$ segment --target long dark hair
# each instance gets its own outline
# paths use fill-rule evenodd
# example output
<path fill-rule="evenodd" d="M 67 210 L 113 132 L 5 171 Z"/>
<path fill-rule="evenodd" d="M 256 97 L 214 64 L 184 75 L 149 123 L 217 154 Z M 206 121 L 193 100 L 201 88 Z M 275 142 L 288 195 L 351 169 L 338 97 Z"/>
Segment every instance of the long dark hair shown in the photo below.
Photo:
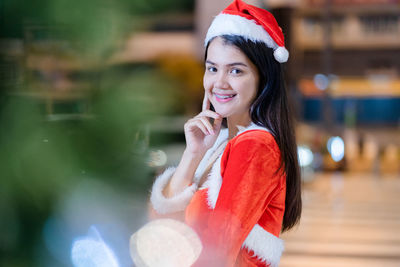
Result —
<path fill-rule="evenodd" d="M 281 155 L 281 166 L 279 170 L 284 170 L 286 177 L 286 189 L 285 210 L 282 227 L 282 232 L 287 231 L 300 221 L 302 208 L 301 191 L 301 183 L 300 170 L 298 160 L 293 118 L 288 99 L 288 95 L 284 79 L 282 64 L 276 61 L 273 55 L 273 49 L 268 47 L 262 42 L 254 42 L 246 39 L 240 36 L 232 35 L 223 35 L 221 36 L 225 44 L 233 45 L 240 49 L 258 69 L 259 75 L 259 86 L 256 97 L 250 108 L 250 114 L 252 122 L 268 129 L 274 137 L 280 149 Z M 212 40 L 212 38 L 205 49 L 205 60 L 207 57 L 208 47 Z"/>

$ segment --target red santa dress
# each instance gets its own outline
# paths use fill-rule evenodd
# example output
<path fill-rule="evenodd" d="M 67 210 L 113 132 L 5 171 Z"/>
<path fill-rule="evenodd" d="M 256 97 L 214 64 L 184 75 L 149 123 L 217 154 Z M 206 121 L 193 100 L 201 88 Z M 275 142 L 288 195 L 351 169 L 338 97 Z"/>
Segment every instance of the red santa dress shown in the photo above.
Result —
<path fill-rule="evenodd" d="M 277 266 L 284 248 L 283 241 L 279 237 L 281 229 L 285 206 L 286 176 L 279 168 L 280 164 L 280 150 L 272 135 L 266 128 L 253 124 L 241 129 L 235 137 L 228 141 L 228 129 L 222 129 L 213 147 L 208 150 L 196 171 L 194 182 L 182 192 L 170 198 L 165 198 L 162 191 L 174 173 L 175 168 L 169 168 L 156 179 L 152 189 L 151 200 L 154 209 L 161 215 L 185 210 L 185 222 L 197 232 L 203 244 L 203 250 L 199 258 L 193 266 L 198 267 L 224 266 L 228 267 Z M 219 155 L 201 188 L 197 188 L 197 183 L 207 168 L 207 163 L 214 154 Z"/>

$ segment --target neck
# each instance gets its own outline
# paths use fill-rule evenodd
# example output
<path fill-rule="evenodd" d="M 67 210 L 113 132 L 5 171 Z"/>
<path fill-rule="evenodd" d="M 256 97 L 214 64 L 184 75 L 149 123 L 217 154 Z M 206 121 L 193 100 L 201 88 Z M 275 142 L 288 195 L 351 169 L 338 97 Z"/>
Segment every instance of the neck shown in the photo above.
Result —
<path fill-rule="evenodd" d="M 244 114 L 238 115 L 234 115 L 227 117 L 227 122 L 229 131 L 229 135 L 228 140 L 230 140 L 234 137 L 235 137 L 237 133 L 239 130 L 237 126 L 241 126 L 246 127 L 250 125 L 251 123 L 250 115 L 246 113 Z"/>

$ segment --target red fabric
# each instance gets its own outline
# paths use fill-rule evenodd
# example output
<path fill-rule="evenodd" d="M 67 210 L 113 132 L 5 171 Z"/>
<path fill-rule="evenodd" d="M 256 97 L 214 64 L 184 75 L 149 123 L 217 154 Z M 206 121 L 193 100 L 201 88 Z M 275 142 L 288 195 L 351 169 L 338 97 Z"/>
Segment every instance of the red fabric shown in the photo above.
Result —
<path fill-rule="evenodd" d="M 277 44 L 279 46 L 284 46 L 284 36 L 281 29 L 278 24 L 276 20 L 272 14 L 266 10 L 248 4 L 240 0 L 236 0 L 221 12 L 225 14 L 238 15 L 245 18 L 249 20 L 253 20 L 264 28 Z"/>
<path fill-rule="evenodd" d="M 211 209 L 207 203 L 207 189 L 197 191 L 186 210 L 186 223 L 195 229 L 201 238 L 204 248 L 200 257 L 194 266 L 198 267 L 225 266 L 267 266 L 254 257 L 252 252 L 240 248 L 255 224 L 258 224 L 270 233 L 278 237 L 281 230 L 284 209 L 286 185 L 285 176 L 281 172 L 276 173 L 280 163 L 280 154 L 278 146 L 270 133 L 262 130 L 250 130 L 239 135 L 228 142 L 221 159 L 221 170 L 222 182 L 215 208 Z"/>

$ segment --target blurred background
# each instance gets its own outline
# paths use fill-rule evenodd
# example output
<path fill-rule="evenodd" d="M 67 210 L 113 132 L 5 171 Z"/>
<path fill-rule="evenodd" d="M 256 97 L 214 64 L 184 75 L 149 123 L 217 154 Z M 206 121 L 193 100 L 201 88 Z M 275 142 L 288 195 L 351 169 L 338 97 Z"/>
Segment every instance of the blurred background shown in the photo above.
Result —
<path fill-rule="evenodd" d="M 109 246 L 121 266 L 132 266 L 127 245 L 130 235 L 147 221 L 147 200 L 154 177 L 167 166 L 177 164 L 185 146 L 183 124 L 201 110 L 203 93 L 202 82 L 204 53 L 203 38 L 212 18 L 231 2 L 226 0 L 88 0 L 84 1 L 42 0 L 29 2 L 20 0 L 1 0 L 0 5 L 0 266 L 72 266 L 71 247 L 74 241 L 95 235 Z M 295 110 L 299 159 L 302 167 L 304 212 L 299 226 L 281 237 L 287 242 L 280 266 L 400 266 L 400 0 L 248 0 L 247 2 L 267 9 L 273 13 L 283 30 L 291 59 L 285 65 L 287 84 Z"/>

